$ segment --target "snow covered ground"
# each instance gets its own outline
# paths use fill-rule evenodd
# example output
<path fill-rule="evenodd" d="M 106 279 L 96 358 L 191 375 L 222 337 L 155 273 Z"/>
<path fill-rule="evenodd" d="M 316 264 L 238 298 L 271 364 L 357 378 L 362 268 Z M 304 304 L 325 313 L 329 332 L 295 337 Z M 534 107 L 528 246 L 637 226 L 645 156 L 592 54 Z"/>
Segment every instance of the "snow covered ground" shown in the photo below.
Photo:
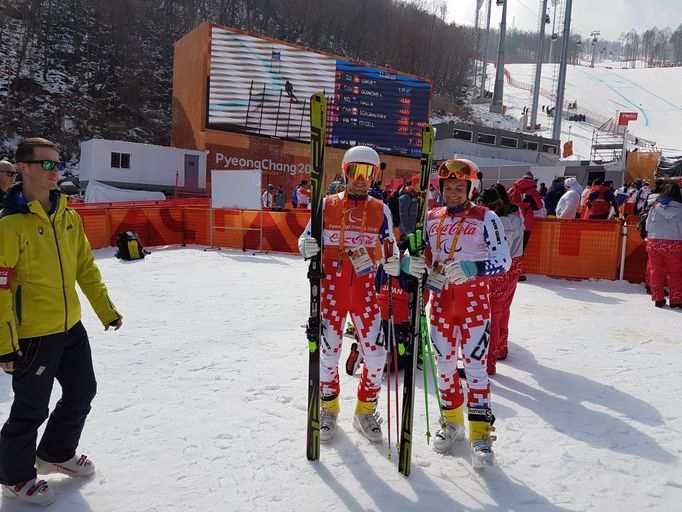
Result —
<path fill-rule="evenodd" d="M 654 308 L 642 286 L 610 281 L 573 282 L 532 275 L 519 286 L 512 312 L 510 357 L 497 365 L 499 373 L 491 382 L 496 417 L 498 466 L 478 473 L 471 469 L 464 441 L 450 457 L 436 454 L 426 444 L 423 384 L 418 374 L 413 471 L 408 479 L 397 473 L 396 451 L 389 461 L 386 443 L 372 447 L 351 426 L 356 378 L 342 374 L 342 413 L 334 444 L 322 448 L 321 461 L 312 464 L 305 459 L 307 345 L 302 327 L 308 313 L 307 265 L 295 256 L 174 248 L 154 251 L 145 261 L 122 262 L 112 257 L 113 249 L 96 251 L 98 262 L 113 298 L 125 317 L 121 331 L 105 333 L 88 306 L 83 319 L 90 332 L 99 389 L 80 446 L 97 463 L 98 473 L 87 481 L 48 476 L 59 500 L 48 510 L 69 512 L 86 511 L 391 511 L 414 510 L 570 511 L 677 510 L 682 500 L 682 311 Z M 0 376 L 0 422 L 5 420 L 11 400 L 10 377 Z M 4 497 L 0 503 L 1 512 L 36 510 Z M 385 391 L 379 407 L 385 416 Z M 431 420 L 436 420 L 431 396 Z"/>
<path fill-rule="evenodd" d="M 586 109 L 606 119 L 617 118 L 617 111 L 638 112 L 639 120 L 630 123 L 629 130 L 631 134 L 654 142 L 668 154 L 682 154 L 682 88 L 674 86 L 682 81 L 682 68 L 616 69 L 615 63 L 607 63 L 594 69 L 584 66 L 568 66 L 565 96 L 566 101 L 577 101 L 580 109 Z M 489 105 L 472 105 L 476 115 L 488 125 L 516 130 L 523 107 L 532 107 L 532 97 L 529 91 L 504 83 L 504 103 L 509 108 L 507 117 L 488 113 Z M 562 123 L 562 143 L 569 139 L 574 140 L 574 152 L 584 159 L 589 157 L 593 130 L 596 126 L 564 119 Z M 535 64 L 507 64 L 506 68 L 513 79 L 526 84 L 534 84 Z M 556 65 L 544 64 L 541 87 L 547 90 L 555 90 L 554 78 Z M 543 125 L 543 136 L 551 137 L 551 119 L 539 109 L 537 122 Z M 488 75 L 493 82 L 488 89 L 494 86 L 495 68 L 489 64 Z M 540 106 L 554 104 L 542 95 L 539 101 Z"/>

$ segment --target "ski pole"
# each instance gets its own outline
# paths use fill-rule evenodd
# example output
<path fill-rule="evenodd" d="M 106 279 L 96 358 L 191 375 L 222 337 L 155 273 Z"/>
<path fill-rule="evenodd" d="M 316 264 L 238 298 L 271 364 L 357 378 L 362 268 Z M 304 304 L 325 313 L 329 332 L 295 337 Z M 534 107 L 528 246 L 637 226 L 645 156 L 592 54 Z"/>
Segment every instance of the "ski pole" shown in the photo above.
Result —
<path fill-rule="evenodd" d="M 446 427 L 446 423 L 443 411 L 442 403 L 439 390 L 434 357 L 431 345 L 430 337 L 428 334 L 428 323 L 427 319 L 424 315 L 421 320 L 422 322 L 422 352 L 423 356 L 427 356 L 429 360 L 429 369 L 432 375 L 433 379 L 435 393 L 439 409 L 440 421 L 440 425 L 444 430 Z M 424 372 L 425 390 L 425 400 L 427 403 L 426 412 L 428 417 L 428 394 L 426 382 L 426 372 Z M 427 430 L 427 445 L 429 441 L 429 433 Z"/>
<path fill-rule="evenodd" d="M 392 454 L 391 431 L 391 360 L 392 356 L 390 336 L 390 325 L 387 325 L 386 334 L 387 356 L 386 360 L 387 368 L 387 388 L 388 392 L 387 401 L 388 429 L 388 445 L 387 450 L 388 458 L 390 459 Z M 390 303 L 390 294 L 389 296 L 389 305 Z M 382 321 L 382 330 L 383 328 L 383 319 Z M 389 282 L 390 284 L 390 277 Z"/>
<path fill-rule="evenodd" d="M 388 376 L 389 380 L 389 390 L 390 388 L 390 380 L 391 376 L 390 371 L 390 365 L 393 364 L 394 366 L 393 370 L 395 382 L 395 399 L 396 421 L 396 441 L 399 442 L 399 415 L 398 378 L 398 361 L 397 342 L 395 332 L 395 326 L 394 319 L 392 290 L 393 282 L 393 278 L 389 275 L 389 318 L 388 323 L 389 341 L 391 349 L 390 352 L 391 356 L 388 361 L 389 368 L 389 372 Z M 390 423 L 389 425 L 389 445 L 390 443 Z M 390 392 L 389 394 L 389 401 L 390 399 Z"/>
<path fill-rule="evenodd" d="M 400 419 L 398 411 L 399 411 L 398 373 L 398 362 L 397 343 L 395 331 L 395 324 L 392 309 L 392 278 L 390 279 L 391 291 L 389 297 L 391 308 L 389 329 L 390 327 L 392 334 L 391 339 L 393 344 L 392 349 L 394 368 L 395 390 L 395 399 L 396 421 L 396 448 L 399 449 L 399 423 Z"/>
<path fill-rule="evenodd" d="M 388 447 L 387 449 L 389 460 L 392 454 L 391 431 L 391 363 L 393 356 L 393 335 L 392 328 L 393 313 L 392 290 L 392 277 L 387 273 L 389 292 L 388 304 L 389 308 L 388 313 L 388 319 L 385 330 L 386 338 L 385 342 L 387 347 L 387 358 L 386 362 L 387 368 L 387 388 L 388 392 L 387 401 L 388 427 Z M 391 241 L 387 239 L 384 243 L 384 259 L 387 260 L 393 252 L 393 245 Z M 398 389 L 396 384 L 395 392 L 397 397 Z M 382 319 L 382 329 L 385 327 Z M 396 415 L 398 410 L 396 407 Z"/>
<path fill-rule="evenodd" d="M 388 389 L 388 395 L 386 398 L 386 406 L 388 417 L 388 444 L 387 451 L 389 460 L 391 457 L 391 359 L 392 355 L 391 350 L 392 345 L 391 340 L 391 328 L 389 323 L 393 312 L 393 297 L 391 287 L 391 276 L 387 273 L 385 274 L 388 279 L 388 316 L 389 320 L 384 324 L 383 317 L 381 321 L 381 328 L 385 335 L 386 355 L 386 375 L 388 379 L 387 387 Z M 388 260 L 393 251 L 393 245 L 389 239 L 384 240 L 383 251 L 384 249 L 384 261 Z M 398 387 L 394 392 L 398 393 Z"/>

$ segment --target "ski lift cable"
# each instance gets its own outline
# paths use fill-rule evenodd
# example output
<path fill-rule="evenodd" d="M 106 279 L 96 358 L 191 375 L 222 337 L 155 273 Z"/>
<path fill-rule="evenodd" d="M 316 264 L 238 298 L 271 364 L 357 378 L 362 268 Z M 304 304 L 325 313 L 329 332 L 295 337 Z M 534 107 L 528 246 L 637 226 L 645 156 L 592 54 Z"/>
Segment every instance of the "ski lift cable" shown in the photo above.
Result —
<path fill-rule="evenodd" d="M 531 10 L 529 7 L 520 0 L 517 0 L 517 2 L 532 14 L 535 16 L 537 14 L 536 11 Z"/>

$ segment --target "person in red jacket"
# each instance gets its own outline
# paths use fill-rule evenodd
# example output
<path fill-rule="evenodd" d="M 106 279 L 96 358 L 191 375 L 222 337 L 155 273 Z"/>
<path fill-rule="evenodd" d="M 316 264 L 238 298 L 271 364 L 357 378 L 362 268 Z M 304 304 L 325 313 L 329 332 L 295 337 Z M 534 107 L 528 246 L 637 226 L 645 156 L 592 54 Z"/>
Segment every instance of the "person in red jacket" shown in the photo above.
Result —
<path fill-rule="evenodd" d="M 528 171 L 508 189 L 508 195 L 511 202 L 519 207 L 524 219 L 523 249 L 524 253 L 528 244 L 535 221 L 534 211 L 540 210 L 543 206 L 542 199 L 537 191 L 534 176 L 532 172 Z M 519 281 L 525 281 L 526 276 L 522 274 L 519 277 Z"/>
<path fill-rule="evenodd" d="M 593 184 L 588 193 L 585 202 L 586 207 L 583 213 L 582 219 L 608 219 L 612 207 L 614 208 L 615 214 L 618 217 L 619 209 L 618 203 L 610 186 L 610 182 L 603 183 L 600 178 L 594 180 Z"/>

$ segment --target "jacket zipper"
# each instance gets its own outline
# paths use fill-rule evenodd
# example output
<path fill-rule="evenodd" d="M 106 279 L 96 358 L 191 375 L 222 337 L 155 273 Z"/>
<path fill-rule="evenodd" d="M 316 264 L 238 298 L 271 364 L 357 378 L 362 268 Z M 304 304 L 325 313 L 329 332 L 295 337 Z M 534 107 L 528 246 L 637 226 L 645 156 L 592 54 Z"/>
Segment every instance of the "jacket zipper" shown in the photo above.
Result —
<path fill-rule="evenodd" d="M 62 284 L 62 288 L 64 303 L 65 311 L 64 332 L 66 333 L 68 330 L 68 309 L 65 285 L 64 275 L 60 251 L 57 238 L 54 217 L 50 220 L 53 229 L 53 233 L 57 250 L 61 276 Z"/>
<path fill-rule="evenodd" d="M 12 324 L 8 321 L 7 323 L 10 334 L 10 341 L 12 346 L 15 350 L 15 352 L 18 352 L 19 351 L 19 347 L 14 344 L 14 339 L 13 331 L 11 325 Z"/>
<path fill-rule="evenodd" d="M 21 290 L 21 285 L 19 285 L 16 290 L 15 295 L 15 310 L 17 314 L 18 324 L 19 325 L 23 324 L 22 323 L 22 313 Z"/>

